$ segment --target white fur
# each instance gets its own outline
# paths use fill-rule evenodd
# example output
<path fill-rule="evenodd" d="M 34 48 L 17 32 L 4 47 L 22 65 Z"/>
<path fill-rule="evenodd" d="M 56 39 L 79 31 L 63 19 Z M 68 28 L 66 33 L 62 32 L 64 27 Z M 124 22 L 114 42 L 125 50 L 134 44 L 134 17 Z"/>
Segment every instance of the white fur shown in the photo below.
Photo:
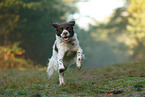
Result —
<path fill-rule="evenodd" d="M 68 36 L 71 34 L 67 31 L 69 30 L 64 29 L 62 32 L 61 36 L 64 37 L 64 33 L 67 33 Z"/>
<path fill-rule="evenodd" d="M 51 58 L 49 60 L 47 71 L 49 79 L 52 76 L 55 71 L 57 71 L 59 73 L 59 77 L 60 85 L 64 84 L 64 77 L 63 79 L 64 72 L 60 73 L 59 70 L 64 69 L 66 70 L 68 66 L 74 63 L 75 61 L 75 59 L 76 59 L 76 66 L 79 68 L 81 68 L 81 59 L 82 61 L 84 54 L 83 56 L 83 51 L 80 46 L 79 43 L 79 41 L 78 41 L 76 33 L 73 34 L 75 35 L 71 38 L 72 42 L 70 43 L 66 42 L 60 37 L 56 35 L 56 40 L 53 46 L 53 54 Z M 66 59 L 68 60 L 64 59 L 64 56 L 67 51 L 68 54 L 72 52 L 72 51 L 76 51 L 77 52 L 76 54 L 76 58 L 72 58 L 70 59 Z M 56 50 L 55 52 L 55 45 L 56 45 L 58 49 L 58 53 Z"/>

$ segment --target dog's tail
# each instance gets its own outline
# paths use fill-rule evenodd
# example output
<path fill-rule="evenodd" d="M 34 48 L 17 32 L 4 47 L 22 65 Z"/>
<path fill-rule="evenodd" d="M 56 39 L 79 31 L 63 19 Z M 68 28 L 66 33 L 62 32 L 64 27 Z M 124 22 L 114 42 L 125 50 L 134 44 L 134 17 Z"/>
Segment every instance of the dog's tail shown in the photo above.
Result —
<path fill-rule="evenodd" d="M 47 66 L 47 71 L 46 71 L 48 75 L 48 79 L 49 78 L 54 74 L 54 71 L 56 71 L 56 66 L 57 64 L 56 59 L 55 61 L 52 57 L 50 60 L 49 58 L 48 68 Z"/>

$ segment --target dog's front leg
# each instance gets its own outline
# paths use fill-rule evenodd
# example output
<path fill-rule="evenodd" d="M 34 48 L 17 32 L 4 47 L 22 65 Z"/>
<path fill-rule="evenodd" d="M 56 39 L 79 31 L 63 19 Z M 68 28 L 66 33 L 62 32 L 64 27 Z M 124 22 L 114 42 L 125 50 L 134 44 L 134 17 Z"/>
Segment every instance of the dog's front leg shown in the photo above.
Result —
<path fill-rule="evenodd" d="M 80 47 L 77 52 L 77 56 L 76 65 L 78 69 L 81 69 L 82 61 L 83 56 L 84 58 L 83 51 Z"/>
<path fill-rule="evenodd" d="M 64 50 L 59 50 L 58 56 L 58 60 L 57 60 L 59 67 L 59 71 L 57 72 L 61 73 L 65 71 L 65 68 L 63 62 L 63 58 L 65 53 Z"/>

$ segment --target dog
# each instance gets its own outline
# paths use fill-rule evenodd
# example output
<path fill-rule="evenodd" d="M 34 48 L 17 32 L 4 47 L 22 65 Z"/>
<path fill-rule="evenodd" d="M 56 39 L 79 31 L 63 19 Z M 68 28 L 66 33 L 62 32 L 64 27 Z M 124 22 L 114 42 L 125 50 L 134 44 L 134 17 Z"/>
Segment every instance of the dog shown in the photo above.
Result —
<path fill-rule="evenodd" d="M 60 84 L 59 85 L 65 84 L 64 81 L 64 73 L 68 67 L 76 61 L 76 65 L 78 69 L 81 69 L 82 63 L 82 59 L 84 59 L 84 56 L 83 51 L 80 46 L 79 43 L 78 38 L 77 40 L 77 35 L 74 31 L 74 29 L 75 21 L 70 21 L 68 22 L 62 23 L 60 24 L 52 22 L 51 21 L 51 25 L 55 28 L 56 28 L 56 39 L 53 46 L 53 54 L 52 56 L 49 60 L 49 61 L 47 69 L 48 76 L 49 78 L 53 75 L 55 71 L 57 71 L 59 75 L 59 80 Z"/>

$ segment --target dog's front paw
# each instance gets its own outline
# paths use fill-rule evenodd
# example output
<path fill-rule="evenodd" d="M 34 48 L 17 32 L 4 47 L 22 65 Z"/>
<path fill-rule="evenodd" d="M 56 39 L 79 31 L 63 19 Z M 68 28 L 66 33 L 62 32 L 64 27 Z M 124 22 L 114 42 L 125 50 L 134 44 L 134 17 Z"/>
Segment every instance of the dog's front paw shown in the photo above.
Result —
<path fill-rule="evenodd" d="M 78 69 L 81 69 L 82 63 L 81 57 L 78 57 L 76 61 L 76 65 Z"/>
<path fill-rule="evenodd" d="M 65 68 L 61 68 L 60 70 L 59 68 L 59 73 L 61 73 L 65 71 Z"/>
<path fill-rule="evenodd" d="M 78 69 L 81 69 L 82 63 L 82 59 L 84 59 L 84 56 L 82 52 L 78 51 L 77 54 L 77 56 L 76 65 Z"/>
<path fill-rule="evenodd" d="M 60 65 L 59 68 L 59 73 L 61 73 L 65 71 L 65 67 L 62 65 Z"/>

